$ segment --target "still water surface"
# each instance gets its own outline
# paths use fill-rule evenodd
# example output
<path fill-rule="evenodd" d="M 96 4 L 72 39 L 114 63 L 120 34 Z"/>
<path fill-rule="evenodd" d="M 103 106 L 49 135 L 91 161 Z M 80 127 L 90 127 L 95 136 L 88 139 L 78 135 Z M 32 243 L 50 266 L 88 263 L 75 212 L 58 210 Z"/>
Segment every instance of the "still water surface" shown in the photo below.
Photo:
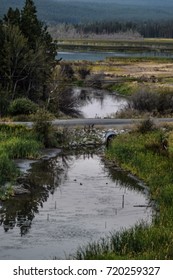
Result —
<path fill-rule="evenodd" d="M 65 259 L 74 254 L 77 248 L 107 235 L 112 231 L 131 226 L 142 219 L 150 223 L 152 215 L 151 208 L 147 207 L 148 203 L 147 194 L 140 190 L 136 181 L 121 171 L 107 167 L 98 153 L 91 153 L 83 152 L 81 153 L 68 155 L 60 154 L 53 158 L 40 161 L 32 164 L 32 168 L 28 173 L 26 181 L 32 185 L 32 192 L 29 197 L 19 198 L 2 203 L 0 207 L 0 259 L 51 259 L 55 257 L 59 259 Z M 123 195 L 124 197 L 124 206 L 123 203 Z M 138 207 L 142 205 L 145 207 Z"/>
<path fill-rule="evenodd" d="M 58 54 L 57 58 L 59 59 L 61 58 L 64 60 L 74 61 L 75 60 L 97 61 L 103 60 L 107 58 L 108 57 L 171 57 L 169 58 L 173 57 L 173 54 L 169 53 L 159 52 L 150 51 L 152 52 L 136 52 L 131 53 L 125 52 L 98 52 L 90 51 L 86 52 L 68 51 L 70 52 L 64 51 L 59 51 Z"/>
<path fill-rule="evenodd" d="M 92 88 L 79 88 L 75 87 L 77 88 L 73 88 L 73 90 L 75 94 L 79 101 L 80 107 L 80 111 L 81 111 L 84 118 L 100 118 L 109 117 L 122 109 L 127 105 L 127 99 L 114 93 L 112 93 L 112 94 L 105 90 L 101 90 Z"/>

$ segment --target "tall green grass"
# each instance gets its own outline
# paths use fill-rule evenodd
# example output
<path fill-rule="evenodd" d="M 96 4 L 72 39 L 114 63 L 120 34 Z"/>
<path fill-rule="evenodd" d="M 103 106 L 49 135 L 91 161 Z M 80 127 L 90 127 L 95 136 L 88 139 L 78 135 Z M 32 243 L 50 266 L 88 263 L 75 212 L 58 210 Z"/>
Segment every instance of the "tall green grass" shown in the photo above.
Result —
<path fill-rule="evenodd" d="M 1 124 L 0 127 L 0 186 L 8 181 L 14 180 L 18 174 L 18 171 L 13 161 L 13 159 L 20 158 L 35 158 L 39 156 L 39 151 L 41 147 L 43 147 L 42 143 L 40 142 L 36 139 L 36 135 L 32 132 L 32 130 L 25 127 L 26 126 L 18 125 L 11 125 Z"/>

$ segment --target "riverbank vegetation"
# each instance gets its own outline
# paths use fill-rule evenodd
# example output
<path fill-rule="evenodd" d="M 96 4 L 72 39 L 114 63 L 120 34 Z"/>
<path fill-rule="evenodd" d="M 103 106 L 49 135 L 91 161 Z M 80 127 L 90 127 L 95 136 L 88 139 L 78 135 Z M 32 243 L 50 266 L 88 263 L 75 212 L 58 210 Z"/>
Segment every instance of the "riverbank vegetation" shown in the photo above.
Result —
<path fill-rule="evenodd" d="M 168 128 L 164 130 L 156 128 L 151 122 L 150 120 L 145 120 L 136 130 L 129 133 L 117 136 L 112 142 L 106 153 L 106 160 L 111 161 L 113 166 L 119 165 L 118 166 L 141 179 L 147 186 L 149 191 L 150 203 L 154 208 L 153 220 L 151 225 L 148 225 L 142 222 L 138 224 L 133 228 L 113 233 L 109 237 L 97 242 L 89 244 L 86 248 L 79 249 L 76 256 L 77 259 L 173 259 L 173 244 L 172 224 L 173 202 L 173 186 L 172 182 L 173 178 L 173 140 L 173 134 L 172 129 Z"/>
<path fill-rule="evenodd" d="M 30 158 L 28 159 L 38 158 L 40 153 L 40 149 L 43 148 L 43 144 L 37 140 L 36 136 L 31 129 L 25 127 L 21 125 L 11 125 L 1 124 L 0 127 L 0 199 L 5 199 L 8 194 L 8 190 L 11 185 L 16 179 L 19 175 L 19 171 L 14 163 L 14 159 L 21 158 Z M 6 185 L 7 182 L 10 185 Z"/>

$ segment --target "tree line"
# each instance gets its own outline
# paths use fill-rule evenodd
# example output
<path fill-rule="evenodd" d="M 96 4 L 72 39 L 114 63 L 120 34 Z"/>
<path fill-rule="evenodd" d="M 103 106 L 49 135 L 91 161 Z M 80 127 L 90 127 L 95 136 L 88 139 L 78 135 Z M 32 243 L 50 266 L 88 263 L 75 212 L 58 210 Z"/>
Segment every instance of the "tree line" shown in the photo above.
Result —
<path fill-rule="evenodd" d="M 173 20 L 163 21 L 154 21 L 150 21 L 134 22 L 130 21 L 124 22 L 126 21 L 99 21 L 82 24 L 75 24 L 74 26 L 78 33 L 89 34 L 87 33 L 104 34 L 110 34 L 122 32 L 126 32 L 130 30 L 138 33 L 142 36 L 148 38 L 173 38 Z"/>

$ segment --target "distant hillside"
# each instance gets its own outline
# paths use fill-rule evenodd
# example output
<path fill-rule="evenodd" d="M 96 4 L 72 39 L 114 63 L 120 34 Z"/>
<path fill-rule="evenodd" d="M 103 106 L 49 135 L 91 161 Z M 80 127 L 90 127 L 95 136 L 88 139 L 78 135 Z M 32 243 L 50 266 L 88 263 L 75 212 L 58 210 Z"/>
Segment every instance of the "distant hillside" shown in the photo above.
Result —
<path fill-rule="evenodd" d="M 39 18 L 48 24 L 51 23 L 51 24 L 61 22 L 73 23 L 88 22 L 104 20 L 129 20 L 133 21 L 144 20 L 173 20 L 173 0 L 107 0 L 35 0 Z M 22 8 L 26 0 L 0 0 L 0 16 L 2 17 L 7 11 L 10 6 L 14 8 L 17 7 Z"/>

